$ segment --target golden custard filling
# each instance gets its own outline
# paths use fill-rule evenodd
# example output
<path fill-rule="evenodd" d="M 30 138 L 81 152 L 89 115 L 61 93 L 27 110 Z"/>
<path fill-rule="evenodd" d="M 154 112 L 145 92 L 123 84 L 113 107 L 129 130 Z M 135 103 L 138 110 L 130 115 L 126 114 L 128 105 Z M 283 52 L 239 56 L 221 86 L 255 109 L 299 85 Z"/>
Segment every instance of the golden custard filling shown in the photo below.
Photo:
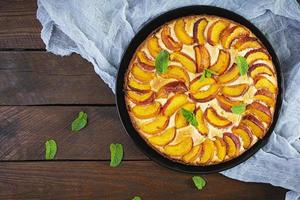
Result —
<path fill-rule="evenodd" d="M 135 52 L 127 71 L 124 87 L 127 108 L 132 122 L 136 130 L 152 148 L 164 156 L 175 161 L 191 165 L 212 165 L 227 161 L 239 156 L 259 140 L 263 138 L 272 123 L 278 90 L 276 71 L 271 58 L 267 50 L 256 36 L 247 28 L 233 21 L 215 16 L 203 15 L 196 15 L 176 19 L 165 24 L 152 32 Z"/>

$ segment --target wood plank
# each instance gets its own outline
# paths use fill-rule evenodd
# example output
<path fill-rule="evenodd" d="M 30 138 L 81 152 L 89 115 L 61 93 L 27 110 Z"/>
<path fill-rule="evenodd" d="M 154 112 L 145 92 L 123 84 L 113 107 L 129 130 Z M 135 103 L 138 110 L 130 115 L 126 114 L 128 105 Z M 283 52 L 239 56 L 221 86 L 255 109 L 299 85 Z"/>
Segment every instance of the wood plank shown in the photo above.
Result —
<path fill-rule="evenodd" d="M 37 52 L 28 51 L 24 52 L 0 52 L 0 94 L 0 105 L 32 105 L 55 104 L 114 104 L 114 96 L 109 88 L 94 71 L 93 66 L 78 55 L 74 55 L 65 57 L 56 56 L 50 53 L 44 52 Z"/>
<path fill-rule="evenodd" d="M 43 160 L 45 155 L 44 148 L 44 142 L 49 139 L 55 139 L 58 144 L 58 151 L 56 159 L 61 160 L 106 160 L 110 158 L 109 144 L 117 142 L 123 144 L 125 149 L 125 159 L 132 160 L 147 159 L 136 147 L 131 139 L 126 133 L 121 124 L 115 107 L 87 107 L 69 106 L 65 107 L 59 106 L 0 106 L 0 160 Z M 78 112 L 83 110 L 88 113 L 88 124 L 86 128 L 76 133 L 70 131 L 70 126 L 73 119 L 77 116 Z"/>
<path fill-rule="evenodd" d="M 144 161 L 136 162 L 128 161 L 122 163 L 120 167 L 116 168 L 110 168 L 108 162 L 36 162 L 0 163 L 0 199 L 16 199 L 20 200 L 25 199 L 48 199 L 65 200 L 70 199 L 74 200 L 79 199 L 111 199 L 109 200 L 131 199 L 136 195 L 140 196 L 144 199 L 172 199 L 176 200 L 189 199 L 208 199 L 221 200 L 241 199 L 245 200 L 262 199 L 283 200 L 286 190 L 266 184 L 244 183 L 227 178 L 219 174 L 212 174 L 203 176 L 207 181 L 207 186 L 201 191 L 196 190 L 191 180 L 192 174 L 179 173 L 159 166 L 149 161 Z"/>
<path fill-rule="evenodd" d="M 1 0 L 0 3 L 0 49 L 14 49 L 18 48 L 29 49 L 39 49 L 46 48 L 40 36 L 41 29 L 41 25 L 36 18 L 37 2 L 36 0 Z"/>

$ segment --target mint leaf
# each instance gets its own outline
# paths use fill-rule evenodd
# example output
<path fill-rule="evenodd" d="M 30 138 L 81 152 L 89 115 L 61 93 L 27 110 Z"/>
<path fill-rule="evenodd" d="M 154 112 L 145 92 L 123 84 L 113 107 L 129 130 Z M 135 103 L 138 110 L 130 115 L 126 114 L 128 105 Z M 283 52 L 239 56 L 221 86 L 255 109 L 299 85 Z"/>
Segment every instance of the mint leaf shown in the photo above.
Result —
<path fill-rule="evenodd" d="M 208 69 L 205 69 L 202 74 L 200 78 L 200 81 L 204 80 L 206 78 L 211 78 L 213 74 L 214 75 L 215 75 L 217 74 L 213 71 Z"/>
<path fill-rule="evenodd" d="M 190 111 L 184 108 L 182 108 L 181 111 L 182 114 L 187 121 L 191 124 L 196 127 L 198 126 L 198 123 L 196 118 L 193 112 Z"/>
<path fill-rule="evenodd" d="M 110 165 L 112 167 L 116 167 L 121 163 L 123 156 L 123 148 L 122 144 L 120 144 L 116 143 L 116 144 L 113 143 L 111 144 L 110 145 L 111 160 Z"/>
<path fill-rule="evenodd" d="M 141 197 L 137 196 L 136 196 L 131 200 L 142 200 Z"/>
<path fill-rule="evenodd" d="M 193 176 L 192 179 L 194 183 L 198 190 L 199 190 L 203 189 L 206 184 L 206 182 L 202 177 L 198 176 Z"/>
<path fill-rule="evenodd" d="M 246 104 L 242 104 L 240 105 L 235 105 L 231 107 L 231 109 L 232 113 L 237 114 L 242 114 L 246 109 Z"/>
<path fill-rule="evenodd" d="M 55 157 L 57 150 L 57 145 L 55 141 L 51 139 L 49 141 L 48 139 L 45 143 L 45 159 L 47 160 L 51 160 Z"/>
<path fill-rule="evenodd" d="M 239 71 L 241 75 L 245 75 L 248 71 L 248 64 L 245 58 L 241 56 L 237 56 L 236 59 L 236 63 L 239 69 Z"/>
<path fill-rule="evenodd" d="M 73 121 L 71 126 L 71 130 L 76 132 L 80 130 L 86 126 L 87 122 L 87 113 L 86 113 L 82 111 L 80 113 L 79 111 L 78 117 Z"/>
<path fill-rule="evenodd" d="M 155 67 L 158 74 L 162 74 L 166 72 L 168 67 L 169 61 L 169 52 L 165 50 L 162 50 L 157 56 L 155 62 Z"/>

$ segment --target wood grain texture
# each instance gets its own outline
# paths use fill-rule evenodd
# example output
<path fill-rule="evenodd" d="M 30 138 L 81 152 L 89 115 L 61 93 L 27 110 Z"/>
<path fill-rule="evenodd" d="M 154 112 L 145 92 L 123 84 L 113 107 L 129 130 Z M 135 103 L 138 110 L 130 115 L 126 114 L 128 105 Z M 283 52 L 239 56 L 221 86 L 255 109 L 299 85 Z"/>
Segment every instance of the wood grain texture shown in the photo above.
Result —
<path fill-rule="evenodd" d="M 203 176 L 207 181 L 207 185 L 201 192 L 195 188 L 191 179 L 192 174 L 179 173 L 159 166 L 149 161 L 127 161 L 121 163 L 120 167 L 116 168 L 110 168 L 108 162 L 44 162 L 0 163 L 0 199 L 41 199 L 45 200 L 49 199 L 64 200 L 104 199 L 111 200 L 131 199 L 136 195 L 141 196 L 143 200 L 152 199 L 172 199 L 176 200 L 191 199 L 206 199 L 222 200 L 241 199 L 245 200 L 264 199 L 280 200 L 284 199 L 285 189 L 277 188 L 264 184 L 244 183 L 226 178 L 219 174 L 214 174 Z"/>
<path fill-rule="evenodd" d="M 55 104 L 114 104 L 114 96 L 109 88 L 94 71 L 93 66 L 78 55 L 74 55 L 65 57 L 56 56 L 50 53 L 26 51 L 27 52 L 0 52 L 0 105 L 32 105 Z"/>

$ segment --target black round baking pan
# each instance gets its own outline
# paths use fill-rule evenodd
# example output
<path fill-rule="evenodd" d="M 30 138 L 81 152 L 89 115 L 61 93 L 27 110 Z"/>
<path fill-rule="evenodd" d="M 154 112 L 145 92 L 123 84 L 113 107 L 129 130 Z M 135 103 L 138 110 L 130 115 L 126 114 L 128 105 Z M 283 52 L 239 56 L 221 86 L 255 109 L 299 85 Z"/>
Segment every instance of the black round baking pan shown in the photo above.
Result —
<path fill-rule="evenodd" d="M 282 92 L 283 88 L 281 71 L 278 59 L 271 45 L 261 31 L 251 23 L 243 17 L 229 10 L 211 6 L 195 5 L 196 6 L 191 6 L 179 8 L 166 12 L 149 21 L 142 27 L 131 41 L 123 55 L 120 65 L 117 78 L 116 87 L 116 102 L 120 118 L 126 131 L 140 149 L 151 159 L 162 165 L 172 169 L 192 173 L 212 173 L 217 172 L 231 168 L 245 161 L 249 158 L 267 143 L 268 139 L 272 133 L 279 116 L 282 102 Z M 139 46 L 147 37 L 150 34 L 156 29 L 166 23 L 177 18 L 192 15 L 205 15 L 213 15 L 226 18 L 239 23 L 243 25 L 253 32 L 260 40 L 267 49 L 271 56 L 277 72 L 278 88 L 278 93 L 276 106 L 272 124 L 263 139 L 256 142 L 253 146 L 238 157 L 220 164 L 205 166 L 198 166 L 186 165 L 169 159 L 163 156 L 147 144 L 147 143 L 139 134 L 135 129 L 132 123 L 126 107 L 124 87 L 126 71 L 135 52 Z"/>

